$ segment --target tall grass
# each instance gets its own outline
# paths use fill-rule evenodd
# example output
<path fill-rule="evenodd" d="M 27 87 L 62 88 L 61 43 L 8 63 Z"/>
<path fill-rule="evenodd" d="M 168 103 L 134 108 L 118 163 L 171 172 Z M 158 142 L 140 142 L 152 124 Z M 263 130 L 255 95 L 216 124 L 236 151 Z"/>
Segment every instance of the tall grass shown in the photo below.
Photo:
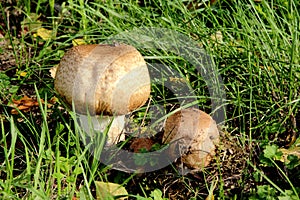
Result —
<path fill-rule="evenodd" d="M 97 0 L 87 3 L 81 0 L 69 0 L 60 12 L 56 11 L 54 1 L 47 2 L 38 0 L 37 2 L 23 1 L 16 6 L 25 14 L 18 16 L 26 18 L 32 13 L 44 15 L 43 26 L 54 31 L 55 37 L 46 41 L 34 36 L 35 30 L 20 36 L 8 28 L 6 22 L 2 28 L 14 49 L 17 66 L 5 70 L 11 77 L 11 84 L 19 87 L 15 94 L 6 94 L 1 100 L 1 150 L 0 181 L 0 196 L 7 199 L 28 198 L 52 199 L 77 197 L 84 198 L 92 198 L 95 194 L 94 180 L 108 180 L 109 168 L 100 164 L 99 158 L 91 155 L 89 149 L 91 144 L 84 145 L 81 137 L 84 133 L 77 121 L 76 115 L 59 100 L 49 108 L 49 101 L 54 96 L 58 96 L 53 89 L 53 81 L 48 72 L 50 68 L 58 63 L 64 51 L 73 45 L 71 40 L 81 38 L 87 43 L 100 43 L 113 35 L 139 27 L 159 27 L 177 31 L 193 39 L 212 56 L 225 85 L 227 113 L 226 126 L 232 137 L 236 138 L 242 148 L 253 148 L 249 158 L 244 158 L 248 163 L 243 175 L 252 177 L 249 171 L 253 169 L 261 173 L 268 184 L 273 183 L 274 188 L 284 195 L 289 186 L 296 195 L 298 183 L 291 180 L 279 165 L 275 165 L 286 184 L 281 188 L 274 180 L 263 173 L 263 168 L 252 162 L 256 157 L 254 150 L 256 144 L 262 148 L 265 144 L 274 143 L 283 146 L 291 143 L 290 138 L 297 137 L 299 111 L 299 12 L 300 2 L 290 0 L 256 1 L 219 1 L 215 4 L 192 7 L 187 6 L 190 1 L 142 1 L 103 1 Z M 184 78 L 197 97 L 198 107 L 208 112 L 211 110 L 209 91 L 204 79 L 197 72 L 195 66 L 171 52 L 156 50 L 139 49 L 149 64 L 156 63 L 169 66 Z M 39 107 L 34 111 L 17 115 L 10 114 L 9 100 L 23 96 L 25 88 L 38 101 Z M 151 97 L 153 104 L 171 104 L 164 109 L 172 110 L 177 103 L 173 96 L 160 85 L 153 84 Z M 210 197 L 216 188 L 221 199 L 227 199 L 221 174 L 219 183 L 213 180 L 206 185 Z M 0 6 L 4 20 L 7 20 L 5 8 Z M 195 198 L 202 196 L 197 194 L 197 188 L 192 188 Z M 27 76 L 18 76 L 18 72 L 27 71 Z M 119 183 L 126 183 L 126 178 L 120 178 Z M 17 38 L 19 43 L 14 45 Z"/>

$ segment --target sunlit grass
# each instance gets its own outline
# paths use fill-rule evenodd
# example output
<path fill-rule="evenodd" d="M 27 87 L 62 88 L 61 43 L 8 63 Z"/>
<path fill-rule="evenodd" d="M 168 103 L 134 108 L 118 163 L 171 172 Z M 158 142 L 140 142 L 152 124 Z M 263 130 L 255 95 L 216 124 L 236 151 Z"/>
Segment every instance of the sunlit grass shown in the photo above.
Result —
<path fill-rule="evenodd" d="M 252 162 L 257 160 L 256 149 L 254 144 L 263 149 L 265 145 L 274 143 L 283 147 L 289 144 L 298 131 L 297 123 L 299 116 L 299 34 L 299 2 L 290 0 L 264 1 L 220 1 L 212 5 L 188 8 L 188 1 L 145 1 L 142 5 L 135 1 L 97 1 L 86 3 L 81 0 L 73 0 L 62 4 L 59 11 L 55 9 L 54 1 L 45 2 L 40 0 L 35 3 L 25 1 L 17 5 L 26 18 L 32 13 L 44 15 L 41 26 L 54 31 L 54 37 L 46 41 L 35 35 L 35 29 L 20 35 L 13 31 L 8 31 L 7 27 L 1 27 L 11 44 L 16 61 L 15 68 L 6 69 L 5 73 L 13 74 L 9 84 L 19 87 L 12 93 L 3 93 L 0 101 L 3 112 L 0 116 L 1 122 L 1 163 L 0 176 L 3 180 L 0 184 L 0 196 L 4 198 L 66 198 L 78 197 L 92 198 L 95 193 L 94 181 L 99 180 L 108 181 L 109 166 L 103 168 L 98 157 L 90 154 L 90 144 L 83 145 L 83 131 L 77 121 L 76 115 L 60 100 L 52 107 L 48 107 L 53 96 L 58 96 L 53 88 L 53 81 L 48 70 L 59 62 L 65 50 L 72 46 L 72 40 L 80 38 L 87 43 L 100 43 L 115 35 L 141 27 L 167 28 L 183 34 L 192 39 L 212 57 L 224 84 L 226 99 L 223 103 L 226 107 L 226 132 L 239 141 L 238 146 L 244 149 L 253 147 L 248 158 L 244 158 L 248 164 L 242 175 L 252 177 L 249 171 L 253 170 L 261 174 L 265 182 L 282 195 L 286 194 L 285 189 L 291 189 L 296 196 L 299 185 L 291 180 L 288 172 L 284 171 L 280 165 L 273 163 L 283 180 L 286 184 L 282 186 L 263 173 L 264 168 Z M 187 106 L 196 106 L 207 112 L 211 112 L 211 99 L 206 82 L 193 65 L 176 53 L 157 49 L 139 49 L 150 66 L 166 66 L 173 70 L 177 81 L 183 79 L 185 84 L 193 92 L 188 97 L 194 100 Z M 161 80 L 153 81 L 150 105 L 160 105 L 162 116 L 156 121 L 160 122 L 168 116 L 168 112 L 178 109 L 178 98 L 164 87 L 164 78 L 169 82 L 171 77 L 163 77 Z M 10 114 L 10 109 L 5 103 L 22 96 L 25 88 L 31 88 L 30 95 L 35 96 L 39 105 L 38 112 L 22 113 L 16 116 Z M 220 198 L 225 199 L 224 181 L 221 176 L 202 186 L 207 188 L 207 195 L 218 194 Z M 139 110 L 141 114 L 137 121 L 145 119 L 147 104 Z M 199 198 L 206 195 L 198 195 L 197 188 L 190 188 L 195 197 Z M 115 180 L 121 183 L 127 183 L 132 176 Z M 0 6 L 3 18 L 7 19 L 5 8 Z M 21 76 L 20 72 L 26 72 L 26 76 Z M 142 194 L 147 194 L 142 187 Z"/>

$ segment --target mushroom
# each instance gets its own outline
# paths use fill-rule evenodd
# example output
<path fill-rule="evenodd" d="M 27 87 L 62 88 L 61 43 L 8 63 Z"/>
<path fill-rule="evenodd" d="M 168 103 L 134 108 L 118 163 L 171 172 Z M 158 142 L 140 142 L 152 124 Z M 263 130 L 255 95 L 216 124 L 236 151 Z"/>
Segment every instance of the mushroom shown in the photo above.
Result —
<path fill-rule="evenodd" d="M 150 77 L 146 63 L 140 53 L 133 47 L 129 45 L 121 44 L 116 45 L 102 44 L 82 45 L 73 47 L 64 55 L 57 69 L 54 83 L 56 91 L 64 98 L 67 103 L 75 108 L 76 113 L 81 114 L 84 122 L 88 119 L 88 115 L 95 116 L 99 116 L 97 120 L 100 123 L 91 122 L 96 125 L 92 128 L 96 130 L 104 132 L 107 127 L 110 126 L 108 133 L 108 144 L 116 143 L 124 127 L 125 121 L 125 115 L 142 106 L 147 100 L 150 94 Z M 124 135 L 122 135 L 120 140 L 124 139 Z M 85 123 L 83 126 L 87 126 Z"/>
<path fill-rule="evenodd" d="M 192 108 L 183 109 L 173 114 L 166 119 L 163 138 L 163 143 L 167 144 L 168 142 L 170 145 L 169 154 L 171 154 L 171 157 L 178 156 L 175 158 L 181 157 L 183 163 L 190 168 L 197 170 L 201 170 L 209 164 L 212 157 L 215 153 L 215 144 L 219 142 L 219 132 L 216 123 L 209 115 L 202 111 L 198 109 Z"/>

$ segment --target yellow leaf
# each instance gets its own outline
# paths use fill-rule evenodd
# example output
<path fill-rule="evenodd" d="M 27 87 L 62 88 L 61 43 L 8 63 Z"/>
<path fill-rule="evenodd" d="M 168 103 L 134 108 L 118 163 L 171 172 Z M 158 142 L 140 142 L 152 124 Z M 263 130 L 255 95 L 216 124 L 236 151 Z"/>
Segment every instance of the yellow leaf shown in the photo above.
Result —
<path fill-rule="evenodd" d="M 288 160 L 288 156 L 291 155 L 297 156 L 299 160 L 300 158 L 300 145 L 299 147 L 295 146 L 297 147 L 293 147 L 288 149 L 281 148 L 279 149 L 282 153 L 283 154 L 280 160 L 282 162 L 289 162 Z"/>
<path fill-rule="evenodd" d="M 42 39 L 46 40 L 51 39 L 53 32 L 54 31 L 43 28 L 39 28 L 37 31 L 36 35 L 41 37 Z"/>
<path fill-rule="evenodd" d="M 205 200 L 214 200 L 214 195 L 212 194 L 213 195 L 208 195 Z"/>
<path fill-rule="evenodd" d="M 19 74 L 20 76 L 25 77 L 27 74 L 28 73 L 24 71 L 20 71 Z"/>
<path fill-rule="evenodd" d="M 213 192 L 215 189 L 218 182 L 218 181 L 214 179 L 211 183 L 211 184 L 210 188 L 208 192 L 209 192 L 209 194 L 206 198 L 205 200 L 214 200 L 214 196 Z"/>
<path fill-rule="evenodd" d="M 73 47 L 74 46 L 76 46 L 86 44 L 86 42 L 82 39 L 76 39 L 72 40 Z"/>
<path fill-rule="evenodd" d="M 114 183 L 107 182 L 95 181 L 96 187 L 96 192 L 97 200 L 105 200 L 114 199 L 114 197 L 119 196 L 125 196 L 123 197 L 117 198 L 120 200 L 124 200 L 128 199 L 128 193 L 124 187 L 118 184 Z"/>

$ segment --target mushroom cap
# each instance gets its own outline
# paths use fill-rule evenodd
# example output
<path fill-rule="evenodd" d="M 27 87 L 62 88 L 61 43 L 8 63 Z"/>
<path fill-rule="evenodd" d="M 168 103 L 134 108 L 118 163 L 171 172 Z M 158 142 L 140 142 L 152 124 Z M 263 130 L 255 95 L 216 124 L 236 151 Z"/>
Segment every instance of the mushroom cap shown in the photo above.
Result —
<path fill-rule="evenodd" d="M 165 125 L 164 133 L 163 138 L 163 143 L 170 143 L 170 152 L 173 158 L 175 153 L 180 155 L 183 163 L 192 168 L 201 170 L 204 167 L 208 165 L 211 159 L 214 154 L 215 148 L 215 143 L 219 143 L 219 132 L 215 121 L 209 115 L 202 111 L 198 109 L 192 108 L 188 108 L 177 112 L 167 118 Z"/>
<path fill-rule="evenodd" d="M 99 44 L 101 45 L 82 45 L 71 48 L 63 57 L 57 69 L 54 84 L 56 89 L 61 96 L 65 98 L 66 102 L 71 105 L 73 102 L 76 112 L 82 114 L 88 113 L 92 115 L 103 114 L 114 115 L 124 115 L 142 106 L 147 100 L 150 94 L 150 77 L 146 63 L 140 53 L 132 46 L 123 44 L 117 45 Z"/>

